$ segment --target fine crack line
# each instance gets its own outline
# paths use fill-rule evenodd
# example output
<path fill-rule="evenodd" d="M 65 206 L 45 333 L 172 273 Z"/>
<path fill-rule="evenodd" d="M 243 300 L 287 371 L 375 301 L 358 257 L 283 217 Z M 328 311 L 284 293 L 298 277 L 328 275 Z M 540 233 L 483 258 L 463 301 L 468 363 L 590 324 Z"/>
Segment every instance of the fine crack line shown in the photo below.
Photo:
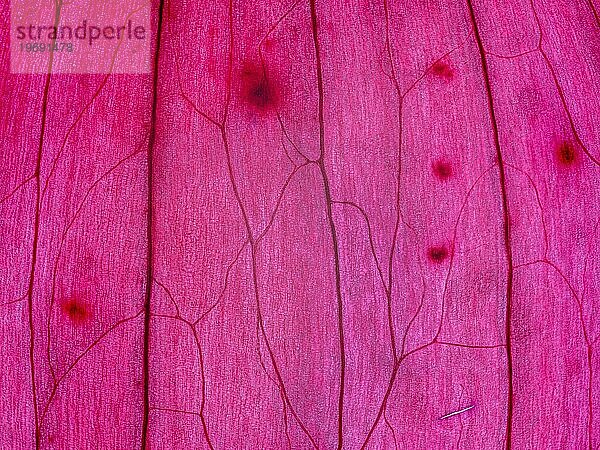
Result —
<path fill-rule="evenodd" d="M 158 100 L 158 82 L 159 62 L 162 28 L 163 22 L 164 0 L 159 0 L 156 38 L 156 45 L 153 64 L 152 97 L 151 119 L 147 158 L 147 221 L 146 238 L 147 242 L 146 265 L 146 283 L 144 307 L 143 370 L 143 410 L 141 440 L 141 450 L 145 450 L 147 446 L 150 404 L 149 403 L 149 358 L 151 311 L 151 300 L 153 284 L 153 210 L 153 155 L 156 138 L 157 108 Z"/>
<path fill-rule="evenodd" d="M 512 443 L 513 409 L 513 370 L 512 351 L 511 332 L 513 281 L 513 263 L 511 241 L 510 221 L 506 180 L 503 157 L 500 144 L 498 124 L 496 117 L 486 54 L 471 0 L 467 0 L 471 22 L 472 22 L 475 40 L 480 54 L 481 65 L 487 100 L 490 121 L 492 126 L 494 143 L 495 147 L 502 201 L 504 245 L 507 262 L 506 314 L 505 319 L 505 331 L 507 362 L 508 391 L 507 398 L 506 437 L 505 449 L 510 450 Z"/>

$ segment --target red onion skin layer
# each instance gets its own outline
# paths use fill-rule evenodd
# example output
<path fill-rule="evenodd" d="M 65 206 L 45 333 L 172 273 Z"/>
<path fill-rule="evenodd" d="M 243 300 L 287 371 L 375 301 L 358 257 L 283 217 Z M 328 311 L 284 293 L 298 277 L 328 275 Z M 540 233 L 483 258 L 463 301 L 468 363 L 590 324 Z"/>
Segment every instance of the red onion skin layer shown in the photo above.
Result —
<path fill-rule="evenodd" d="M 151 65 L 148 74 L 15 74 L 5 50 L 0 67 L 0 449 L 25 449 L 597 449 L 600 445 L 599 279 L 600 143 L 597 121 L 600 110 L 600 23 L 594 0 L 474 1 L 243 1 L 187 2 L 163 0 L 152 3 Z M 9 33 L 1 33 L 2 45 L 8 50 Z"/>

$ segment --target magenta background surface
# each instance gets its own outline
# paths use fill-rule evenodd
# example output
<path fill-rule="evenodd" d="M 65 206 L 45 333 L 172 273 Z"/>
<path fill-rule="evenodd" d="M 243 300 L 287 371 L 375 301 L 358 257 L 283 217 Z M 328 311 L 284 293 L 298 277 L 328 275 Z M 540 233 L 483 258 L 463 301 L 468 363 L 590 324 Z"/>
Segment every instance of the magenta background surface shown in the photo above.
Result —
<path fill-rule="evenodd" d="M 187 2 L 166 0 L 153 6 L 154 68 L 151 75 L 11 75 L 9 52 L 2 51 L 0 73 L 0 449 L 600 449 L 599 282 L 600 138 L 600 22 L 593 0 L 473 1 L 239 1 Z M 2 47 L 8 49 L 9 5 L 2 0 Z"/>

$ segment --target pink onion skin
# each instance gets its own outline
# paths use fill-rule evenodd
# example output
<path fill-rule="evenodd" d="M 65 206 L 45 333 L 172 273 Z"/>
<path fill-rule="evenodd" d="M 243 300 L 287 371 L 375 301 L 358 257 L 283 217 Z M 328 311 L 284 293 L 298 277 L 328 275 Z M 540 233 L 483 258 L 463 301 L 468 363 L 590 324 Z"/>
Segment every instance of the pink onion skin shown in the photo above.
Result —
<path fill-rule="evenodd" d="M 4 32 L 0 82 L 0 389 L 0 448 L 11 449 L 596 449 L 600 444 L 598 326 L 599 299 L 600 141 L 596 118 L 600 112 L 600 22 L 593 0 L 505 2 L 307 1 L 166 2 L 153 4 L 153 61 L 151 74 L 10 74 L 9 35 Z"/>

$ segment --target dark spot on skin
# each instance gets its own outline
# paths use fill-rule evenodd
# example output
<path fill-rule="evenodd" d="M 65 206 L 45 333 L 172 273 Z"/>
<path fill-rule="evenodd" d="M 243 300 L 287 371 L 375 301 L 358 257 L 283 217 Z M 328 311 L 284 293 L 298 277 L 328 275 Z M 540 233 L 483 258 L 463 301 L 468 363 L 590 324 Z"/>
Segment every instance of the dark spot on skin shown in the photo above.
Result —
<path fill-rule="evenodd" d="M 570 166 L 574 165 L 577 161 L 578 156 L 576 150 L 574 146 L 571 142 L 566 141 L 560 143 L 557 147 L 556 153 L 558 160 L 562 165 L 566 166 Z"/>
<path fill-rule="evenodd" d="M 435 247 L 430 247 L 428 251 L 428 257 L 430 261 L 437 264 L 441 263 L 446 259 L 448 255 L 448 251 L 446 247 L 440 246 L 433 246 Z"/>
<path fill-rule="evenodd" d="M 261 113 L 266 113 L 277 109 L 279 102 L 279 96 L 273 81 L 268 78 L 266 71 L 263 66 L 246 64 L 241 73 L 241 100 L 255 112 Z"/>
<path fill-rule="evenodd" d="M 431 73 L 441 78 L 448 80 L 452 79 L 454 76 L 454 72 L 452 68 L 446 63 L 441 61 L 436 61 L 431 68 Z"/>
<path fill-rule="evenodd" d="M 74 324 L 79 325 L 86 323 L 90 319 L 91 315 L 88 306 L 76 298 L 71 298 L 66 301 L 62 303 L 61 308 L 63 312 Z"/>
<path fill-rule="evenodd" d="M 443 181 L 447 181 L 453 174 L 452 166 L 449 162 L 438 160 L 440 161 L 435 161 L 432 165 L 432 169 L 434 174 L 439 180 Z"/>
<path fill-rule="evenodd" d="M 267 107 L 271 103 L 272 99 L 272 94 L 266 79 L 262 78 L 256 85 L 252 87 L 249 97 L 251 101 L 251 103 L 261 109 Z"/>

